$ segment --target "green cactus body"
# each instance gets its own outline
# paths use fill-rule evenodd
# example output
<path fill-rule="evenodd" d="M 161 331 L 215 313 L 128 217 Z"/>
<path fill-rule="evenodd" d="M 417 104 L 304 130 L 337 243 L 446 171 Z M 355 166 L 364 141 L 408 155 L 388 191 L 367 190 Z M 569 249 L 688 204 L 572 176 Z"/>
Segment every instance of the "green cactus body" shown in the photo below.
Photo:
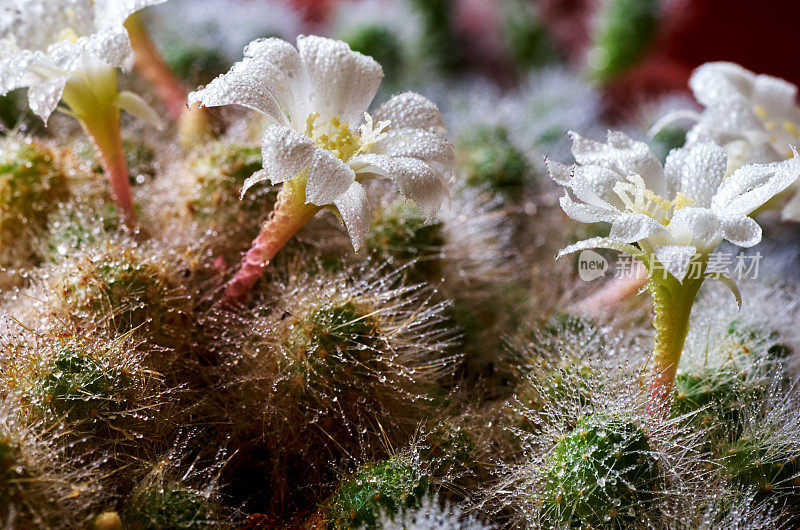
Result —
<path fill-rule="evenodd" d="M 401 264 L 416 260 L 424 262 L 425 273 L 430 277 L 436 277 L 441 269 L 441 265 L 436 258 L 440 257 L 445 241 L 441 223 L 435 222 L 427 223 L 420 213 L 404 200 L 397 200 L 381 211 L 376 217 L 365 242 L 365 246 L 371 254 L 383 260 L 387 260 Z M 410 271 L 415 278 L 420 271 Z"/>
<path fill-rule="evenodd" d="M 778 493 L 791 495 L 796 502 L 800 493 L 800 462 L 795 458 L 789 457 L 780 451 L 773 451 L 766 445 L 755 439 L 742 437 L 722 448 L 719 461 L 723 471 L 732 483 L 741 487 L 754 489 L 761 498 Z"/>
<path fill-rule="evenodd" d="M 60 294 L 64 308 L 69 313 L 82 317 L 107 316 L 108 325 L 115 331 L 123 333 L 136 329 L 157 340 L 159 344 L 165 345 L 181 343 L 190 333 L 190 320 L 193 312 L 192 301 L 184 290 L 177 282 L 167 264 L 158 260 L 144 259 L 133 250 L 123 250 L 118 253 L 113 248 L 111 253 L 104 255 L 102 259 L 88 259 L 78 263 L 77 271 L 63 282 L 60 288 Z"/>
<path fill-rule="evenodd" d="M 601 82 L 607 82 L 613 80 L 633 67 L 646 53 L 655 36 L 658 24 L 658 19 L 662 0 L 607 0 L 598 15 L 598 24 L 593 37 L 594 47 L 590 54 L 590 68 L 594 77 Z"/>
<path fill-rule="evenodd" d="M 475 130 L 461 141 L 460 150 L 463 154 L 463 164 L 467 169 L 465 183 L 470 186 L 481 187 L 487 187 L 495 191 L 511 193 L 520 189 L 525 185 L 526 175 L 529 169 L 527 160 L 522 152 L 512 144 L 505 129 L 500 127 L 482 127 Z"/>
<path fill-rule="evenodd" d="M 362 362 L 367 362 L 374 352 L 367 347 L 375 342 L 372 336 L 375 324 L 368 311 L 353 302 L 346 302 L 341 304 L 316 310 L 295 322 L 285 342 L 289 367 L 299 375 L 309 376 L 307 371 L 327 373 L 331 370 L 338 370 L 349 368 L 351 363 L 340 363 L 342 353 L 353 354 Z"/>
<path fill-rule="evenodd" d="M 584 525 L 588 527 L 622 527 L 634 517 L 636 510 L 644 508 L 652 497 L 652 492 L 660 484 L 657 464 L 651 452 L 647 436 L 639 427 L 622 418 L 592 415 L 581 417 L 574 429 L 556 443 L 545 464 L 545 486 L 540 498 L 543 519 L 550 524 L 561 525 Z"/>
<path fill-rule="evenodd" d="M 529 4 L 523 0 L 512 0 L 510 4 L 504 27 L 506 42 L 512 59 L 517 66 L 525 69 L 543 66 L 560 58 L 556 48 L 546 27 L 536 13 L 527 11 Z"/>
<path fill-rule="evenodd" d="M 39 383 L 39 393 L 43 405 L 59 417 L 65 416 L 76 420 L 93 418 L 103 416 L 113 412 L 116 406 L 125 400 L 125 396 L 120 393 L 119 388 L 123 387 L 127 376 L 122 371 L 107 367 L 86 354 L 65 348 L 53 361 L 50 370 Z"/>
<path fill-rule="evenodd" d="M 343 482 L 327 508 L 325 518 L 328 529 L 341 529 L 358 528 L 377 529 L 382 515 L 395 515 L 419 506 L 425 498 L 431 494 L 432 487 L 427 477 L 413 464 L 398 458 L 394 458 L 382 463 L 366 466 L 352 478 Z"/>
<path fill-rule="evenodd" d="M 219 142 L 211 146 L 191 162 L 188 195 L 186 206 L 189 213 L 200 218 L 206 218 L 227 212 L 235 218 L 243 214 L 264 213 L 268 212 L 276 194 L 267 187 L 262 186 L 249 191 L 240 201 L 240 192 L 245 180 L 263 167 L 260 148 L 256 146 L 246 146 Z"/>
<path fill-rule="evenodd" d="M 0 250 L 5 250 L 8 245 L 18 245 L 20 238 L 31 231 L 43 230 L 46 226 L 48 216 L 58 207 L 58 203 L 67 199 L 70 195 L 67 173 L 61 168 L 54 153 L 42 145 L 8 136 L 0 140 Z"/>
<path fill-rule="evenodd" d="M 355 28 L 342 39 L 349 44 L 352 50 L 374 58 L 377 62 L 381 64 L 385 72 L 390 76 L 395 75 L 401 70 L 403 61 L 402 45 L 398 37 L 387 27 L 377 24 L 368 24 Z"/>
<path fill-rule="evenodd" d="M 163 484 L 154 484 L 131 498 L 124 513 L 124 520 L 127 528 L 138 530 L 163 530 L 167 529 L 184 530 L 197 530 L 217 527 L 215 516 L 215 509 L 213 503 L 199 491 L 195 489 L 176 482 L 167 482 Z"/>
<path fill-rule="evenodd" d="M 164 57 L 171 71 L 182 80 L 192 86 L 206 84 L 217 76 L 227 71 L 229 64 L 219 51 L 205 46 L 185 46 L 177 43 L 173 43 L 165 48 Z"/>

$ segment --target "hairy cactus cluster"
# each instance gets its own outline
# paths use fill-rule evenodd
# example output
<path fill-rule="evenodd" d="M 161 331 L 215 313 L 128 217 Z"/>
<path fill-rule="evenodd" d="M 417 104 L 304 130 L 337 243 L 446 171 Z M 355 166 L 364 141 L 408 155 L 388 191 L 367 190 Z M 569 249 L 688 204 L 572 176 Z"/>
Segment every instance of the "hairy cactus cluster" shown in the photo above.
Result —
<path fill-rule="evenodd" d="M 800 520 L 800 359 L 797 248 L 800 107 L 794 84 L 727 63 L 709 63 L 690 73 L 674 50 L 677 4 L 653 0 L 585 2 L 451 0 L 259 0 L 7 0 L 0 8 L 0 528 L 57 530 L 344 529 L 390 530 L 794 528 Z M 650 94 L 686 84 L 700 106 L 690 106 L 683 91 L 654 102 Z M 720 15 L 715 27 L 746 39 Z M 680 6 L 693 19 L 693 1 Z"/>

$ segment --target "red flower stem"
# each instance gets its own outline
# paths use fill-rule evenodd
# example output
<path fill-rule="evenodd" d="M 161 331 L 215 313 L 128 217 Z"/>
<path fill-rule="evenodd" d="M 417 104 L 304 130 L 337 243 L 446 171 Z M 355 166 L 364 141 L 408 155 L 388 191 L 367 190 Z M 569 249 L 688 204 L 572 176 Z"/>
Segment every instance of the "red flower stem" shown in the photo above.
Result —
<path fill-rule="evenodd" d="M 286 182 L 278 196 L 275 207 L 248 251 L 245 255 L 236 274 L 226 285 L 222 300 L 224 305 L 230 306 L 242 303 L 254 286 L 271 260 L 280 250 L 321 208 L 312 204 L 305 204 L 305 195 L 303 191 L 305 179 L 298 183 Z"/>
<path fill-rule="evenodd" d="M 125 23 L 135 56 L 135 67 L 143 78 L 151 84 L 174 120 L 178 121 L 186 108 L 188 94 L 185 88 L 168 67 L 149 35 L 139 14 L 132 14 Z"/>

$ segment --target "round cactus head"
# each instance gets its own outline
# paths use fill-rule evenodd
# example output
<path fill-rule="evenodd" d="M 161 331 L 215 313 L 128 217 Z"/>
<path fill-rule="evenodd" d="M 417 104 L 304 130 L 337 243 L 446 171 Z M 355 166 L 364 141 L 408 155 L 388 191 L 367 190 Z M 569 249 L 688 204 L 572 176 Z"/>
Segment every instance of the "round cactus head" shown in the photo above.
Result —
<path fill-rule="evenodd" d="M 357 352 L 366 351 L 366 357 L 373 353 L 369 346 L 374 344 L 375 339 L 372 334 L 375 328 L 375 321 L 369 314 L 369 310 L 350 300 L 332 306 L 320 308 L 297 320 L 292 328 L 286 341 L 287 348 L 295 360 L 304 360 L 311 364 L 330 362 L 333 357 L 340 356 L 344 353 L 355 353 L 360 357 Z"/>
<path fill-rule="evenodd" d="M 432 488 L 429 480 L 414 463 L 396 457 L 381 463 L 365 466 L 353 477 L 342 482 L 332 501 L 328 505 L 325 517 L 328 528 L 335 529 L 361 528 L 376 529 L 382 515 L 395 515 L 420 506 L 424 499 L 431 494 Z"/>
<path fill-rule="evenodd" d="M 38 384 L 38 392 L 42 405 L 58 417 L 67 417 L 78 420 L 96 418 L 112 413 L 117 406 L 124 401 L 125 397 L 120 389 L 124 388 L 127 377 L 123 370 L 105 365 L 86 353 L 69 348 L 64 349 L 52 359 L 47 372 Z"/>
<path fill-rule="evenodd" d="M 545 464 L 545 483 L 541 497 L 542 519 L 558 526 L 574 524 L 596 527 L 622 527 L 635 516 L 636 511 L 646 506 L 659 482 L 658 464 L 652 454 L 647 435 L 640 427 L 623 418 L 590 415 L 580 418 L 574 430 L 563 436 L 553 448 Z"/>
<path fill-rule="evenodd" d="M 0 250 L 5 250 L 6 244 L 18 244 L 20 236 L 31 231 L 43 230 L 46 226 L 48 215 L 58 207 L 59 202 L 65 200 L 70 196 L 67 173 L 61 166 L 55 153 L 41 144 L 9 135 L 0 140 Z"/>
<path fill-rule="evenodd" d="M 438 262 L 446 242 L 442 224 L 438 222 L 427 222 L 417 209 L 404 200 L 396 200 L 380 211 L 374 220 L 365 244 L 370 253 L 381 259 L 400 264 L 419 259 L 430 276 L 435 276 L 442 267 Z"/>
<path fill-rule="evenodd" d="M 392 32 L 389 28 L 383 25 L 373 23 L 362 25 L 350 31 L 343 39 L 350 45 L 351 49 L 373 58 L 383 67 L 384 71 L 390 76 L 396 75 L 402 66 L 403 58 L 402 45 L 397 35 Z"/>
<path fill-rule="evenodd" d="M 510 141 L 507 130 L 500 127 L 481 127 L 476 129 L 462 139 L 459 152 L 463 153 L 463 164 L 466 168 L 466 184 L 470 186 L 485 187 L 497 191 L 511 193 L 522 188 L 525 183 L 528 164 L 524 154 Z"/>
<path fill-rule="evenodd" d="M 240 192 L 246 179 L 262 168 L 261 147 L 218 142 L 213 144 L 191 161 L 187 179 L 184 183 L 187 198 L 186 207 L 189 213 L 200 218 L 206 218 L 223 214 L 235 217 L 247 214 L 266 214 L 270 208 L 269 197 L 274 202 L 275 194 L 271 192 L 269 187 L 260 187 L 252 190 L 240 200 Z M 221 220 L 233 221 L 229 218 Z"/>
<path fill-rule="evenodd" d="M 200 491 L 177 482 L 167 481 L 152 484 L 129 499 L 123 518 L 127 528 L 139 530 L 182 529 L 189 530 L 210 528 L 215 526 L 215 505 L 209 498 Z"/>
<path fill-rule="evenodd" d="M 103 319 L 113 331 L 124 333 L 134 330 L 150 337 L 159 344 L 167 346 L 183 344 L 190 332 L 193 311 L 191 298 L 180 282 L 176 265 L 155 255 L 149 256 L 134 249 L 122 249 L 111 243 L 103 252 L 81 254 L 74 264 L 69 264 L 65 277 L 58 280 L 57 294 L 62 308 L 66 313 L 87 320 Z"/>

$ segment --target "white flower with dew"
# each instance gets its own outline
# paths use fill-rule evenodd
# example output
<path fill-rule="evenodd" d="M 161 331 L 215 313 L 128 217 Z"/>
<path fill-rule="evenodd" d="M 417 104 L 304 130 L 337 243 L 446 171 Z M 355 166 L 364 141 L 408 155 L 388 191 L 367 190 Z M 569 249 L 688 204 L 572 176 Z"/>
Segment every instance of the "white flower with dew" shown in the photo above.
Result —
<path fill-rule="evenodd" d="M 32 111 L 46 121 L 59 103 L 69 82 L 79 89 L 89 88 L 92 96 L 82 95 L 72 106 L 92 106 L 88 99 L 100 100 L 111 99 L 115 106 L 151 123 L 160 124 L 158 116 L 137 95 L 126 91 L 118 93 L 114 68 L 129 69 L 132 65 L 133 55 L 124 22 L 133 13 L 147 6 L 161 3 L 166 0 L 7 0 L 0 9 L 0 95 L 18 88 L 28 87 L 29 104 Z M 72 108 L 73 113 L 81 114 L 85 109 Z"/>
<path fill-rule="evenodd" d="M 548 169 L 552 178 L 568 190 L 559 202 L 566 214 L 574 220 L 588 223 L 604 221 L 612 224 L 609 236 L 585 240 L 564 249 L 558 256 L 588 248 L 610 248 L 626 252 L 637 257 L 654 257 L 679 280 L 684 277 L 689 258 L 696 255 L 707 258 L 724 238 L 737 246 L 751 247 L 761 240 L 761 228 L 749 215 L 768 200 L 794 183 L 800 174 L 800 159 L 796 158 L 774 163 L 745 165 L 726 177 L 727 155 L 725 149 L 713 143 L 700 142 L 671 151 L 663 166 L 647 145 L 618 132 L 609 132 L 605 143 L 594 141 L 570 132 L 576 164 L 570 167 L 548 160 Z"/>
<path fill-rule="evenodd" d="M 405 197 L 414 201 L 427 218 L 432 218 L 442 205 L 453 170 L 453 150 L 443 137 L 446 131 L 440 113 L 434 104 L 418 94 L 404 93 L 394 96 L 369 115 L 367 111 L 383 77 L 382 67 L 371 58 L 350 50 L 346 43 L 316 36 L 299 36 L 296 48 L 283 40 L 272 38 L 253 41 L 246 49 L 243 60 L 205 87 L 189 95 L 189 101 L 206 106 L 241 105 L 263 113 L 269 121 L 262 140 L 263 169 L 248 179 L 242 192 L 257 183 L 267 180 L 273 184 L 303 181 L 306 204 L 332 208 L 341 216 L 355 248 L 359 248 L 369 228 L 370 208 L 362 182 L 375 178 L 390 178 Z"/>
<path fill-rule="evenodd" d="M 778 78 L 752 72 L 736 64 L 727 62 L 711 62 L 701 66 L 692 73 L 689 83 L 695 98 L 704 108 L 701 113 L 678 111 L 668 113 L 653 128 L 654 132 L 671 122 L 687 117 L 696 122 L 687 135 L 687 143 L 714 142 L 725 147 L 728 152 L 728 173 L 747 163 L 759 163 L 780 161 L 793 156 L 792 146 L 800 144 L 800 107 L 797 103 L 798 86 Z M 800 193 L 784 209 L 784 217 L 800 219 Z"/>

